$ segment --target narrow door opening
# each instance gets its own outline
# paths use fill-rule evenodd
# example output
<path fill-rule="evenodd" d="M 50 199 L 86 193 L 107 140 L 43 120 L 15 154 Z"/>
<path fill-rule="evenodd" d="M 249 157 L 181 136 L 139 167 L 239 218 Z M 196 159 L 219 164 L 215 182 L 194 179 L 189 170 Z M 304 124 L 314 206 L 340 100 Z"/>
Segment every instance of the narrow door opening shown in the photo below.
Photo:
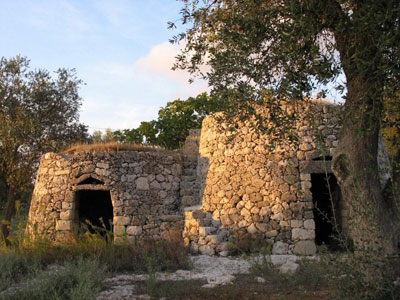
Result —
<path fill-rule="evenodd" d="M 336 213 L 339 197 L 339 187 L 336 178 L 333 174 L 318 174 L 311 174 L 311 182 L 312 186 L 311 189 L 313 200 L 313 209 L 315 225 L 315 232 L 316 236 L 315 241 L 318 246 L 323 244 L 333 246 L 337 244 L 335 239 L 332 236 L 337 233 L 335 229 L 339 229 L 335 225 L 335 219 L 338 223 L 339 217 Z"/>
<path fill-rule="evenodd" d="M 76 192 L 77 215 L 79 224 L 81 226 L 87 223 L 89 231 L 93 233 L 98 232 L 104 236 L 105 236 L 105 230 L 100 230 L 99 228 L 104 228 L 108 231 L 112 231 L 113 210 L 110 193 L 109 191 L 97 190 L 81 190 Z"/>

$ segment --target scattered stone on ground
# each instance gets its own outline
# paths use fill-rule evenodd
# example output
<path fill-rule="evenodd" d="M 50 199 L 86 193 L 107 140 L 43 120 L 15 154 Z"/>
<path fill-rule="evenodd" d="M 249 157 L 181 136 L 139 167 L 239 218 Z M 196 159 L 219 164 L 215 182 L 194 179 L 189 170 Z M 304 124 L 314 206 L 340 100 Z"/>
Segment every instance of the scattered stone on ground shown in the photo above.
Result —
<path fill-rule="evenodd" d="M 193 270 L 178 270 L 174 273 L 158 272 L 154 274 L 154 280 L 162 281 L 204 280 L 208 282 L 201 287 L 206 288 L 211 288 L 232 283 L 235 279 L 235 274 L 249 274 L 251 269 L 252 263 L 264 263 L 266 258 L 269 263 L 281 272 L 292 274 L 296 272 L 299 267 L 298 261 L 303 258 L 293 255 L 271 255 L 266 257 L 260 256 L 249 259 L 230 257 L 224 257 L 201 255 L 190 257 L 193 266 Z M 135 283 L 139 281 L 146 281 L 150 279 L 148 274 L 125 274 L 109 278 L 104 281 L 106 290 L 100 293 L 96 300 L 114 299 L 112 300 L 133 299 L 150 299 L 149 295 L 135 295 Z M 256 281 L 260 283 L 264 283 L 265 279 L 261 277 L 256 277 Z M 319 259 L 315 257 L 307 257 L 307 259 Z"/>

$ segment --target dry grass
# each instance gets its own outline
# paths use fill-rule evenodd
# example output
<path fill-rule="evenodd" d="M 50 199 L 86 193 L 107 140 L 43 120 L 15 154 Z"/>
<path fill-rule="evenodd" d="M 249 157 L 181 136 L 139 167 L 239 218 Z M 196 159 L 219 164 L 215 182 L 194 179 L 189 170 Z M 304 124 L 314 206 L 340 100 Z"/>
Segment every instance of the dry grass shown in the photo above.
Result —
<path fill-rule="evenodd" d="M 131 151 L 150 152 L 161 152 L 173 155 L 178 154 L 176 152 L 162 148 L 158 146 L 145 145 L 139 144 L 123 144 L 115 142 L 110 142 L 108 143 L 84 144 L 79 144 L 73 145 L 69 148 L 61 153 L 66 154 L 72 154 L 76 152 L 90 151 L 109 152 Z"/>

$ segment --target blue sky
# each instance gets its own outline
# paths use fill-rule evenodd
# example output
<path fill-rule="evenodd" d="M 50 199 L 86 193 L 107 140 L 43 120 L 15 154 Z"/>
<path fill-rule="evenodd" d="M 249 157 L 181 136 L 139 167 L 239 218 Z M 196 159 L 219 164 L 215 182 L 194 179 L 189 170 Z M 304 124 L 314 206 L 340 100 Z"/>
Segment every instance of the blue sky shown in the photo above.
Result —
<path fill-rule="evenodd" d="M 167 22 L 178 20 L 182 2 L 174 0 L 20 0 L 0 0 L 0 28 L 1 32 L 0 55 L 8 58 L 19 54 L 30 58 L 32 67 L 55 71 L 58 67 L 75 68 L 78 76 L 87 84 L 79 90 L 83 100 L 81 112 L 81 121 L 90 127 L 90 131 L 107 128 L 116 129 L 130 128 L 138 126 L 140 122 L 155 119 L 159 108 L 168 102 L 177 98 L 185 99 L 190 96 L 195 96 L 208 88 L 204 81 L 197 81 L 193 84 L 186 83 L 189 77 L 185 71 L 170 71 L 175 56 L 179 51 L 178 46 L 169 44 L 167 40 L 179 31 L 167 30 Z"/>

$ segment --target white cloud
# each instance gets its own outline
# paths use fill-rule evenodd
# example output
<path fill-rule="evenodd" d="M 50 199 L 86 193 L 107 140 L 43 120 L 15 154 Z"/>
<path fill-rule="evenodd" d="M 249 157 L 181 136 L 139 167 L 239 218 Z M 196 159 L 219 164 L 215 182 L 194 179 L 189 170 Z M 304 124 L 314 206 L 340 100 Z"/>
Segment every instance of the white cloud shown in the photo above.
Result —
<path fill-rule="evenodd" d="M 173 71 L 172 68 L 175 62 L 175 58 L 179 53 L 183 46 L 181 46 L 167 42 L 154 46 L 146 56 L 142 57 L 136 61 L 136 67 L 138 71 L 145 72 L 154 72 L 158 73 L 183 85 L 188 85 L 189 79 L 193 77 L 185 70 L 177 70 Z M 203 89 L 208 91 L 207 82 L 201 79 L 195 79 L 195 82 L 205 88 Z M 205 66 L 202 70 L 203 71 L 207 70 Z"/>
<path fill-rule="evenodd" d="M 86 71 L 91 73 L 90 78 L 85 82 L 92 82 L 90 91 L 83 96 L 85 100 L 82 110 L 81 118 L 94 130 L 102 128 L 120 129 L 137 127 L 141 121 L 149 121 L 157 118 L 157 113 L 160 107 L 165 106 L 167 102 L 178 98 L 185 99 L 191 96 L 195 96 L 202 92 L 209 90 L 205 80 L 197 80 L 191 84 L 187 83 L 190 76 L 186 71 L 172 71 L 171 68 L 179 51 L 179 47 L 166 43 L 153 46 L 148 54 L 130 63 L 118 63 L 114 61 L 99 62 L 94 68 Z"/>

